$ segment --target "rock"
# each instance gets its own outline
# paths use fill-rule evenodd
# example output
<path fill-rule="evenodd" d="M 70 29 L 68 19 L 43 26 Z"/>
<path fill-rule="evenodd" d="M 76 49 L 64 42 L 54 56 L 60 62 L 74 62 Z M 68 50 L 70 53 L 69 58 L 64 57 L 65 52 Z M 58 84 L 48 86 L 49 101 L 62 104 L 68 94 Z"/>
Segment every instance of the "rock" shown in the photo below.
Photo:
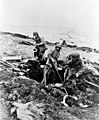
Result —
<path fill-rule="evenodd" d="M 31 46 L 35 45 L 33 43 L 25 41 L 19 41 L 19 44 L 27 45 Z"/>
<path fill-rule="evenodd" d="M 77 50 L 87 51 L 85 52 L 89 53 L 87 52 L 92 52 L 94 50 L 92 48 L 88 47 L 77 47 Z"/>
<path fill-rule="evenodd" d="M 67 47 L 73 48 L 77 48 L 77 45 L 70 43 L 66 45 L 68 46 Z"/>
<path fill-rule="evenodd" d="M 99 53 L 99 50 L 95 49 L 94 50 L 95 53 Z"/>
<path fill-rule="evenodd" d="M 12 104 L 15 106 L 15 107 L 11 109 L 11 114 L 14 115 L 12 114 L 16 112 L 17 116 L 16 118 L 20 119 L 21 120 L 34 120 L 32 119 L 42 120 L 40 119 L 42 115 L 43 119 L 44 117 L 44 113 L 43 115 L 44 109 L 44 105 L 42 104 L 35 104 L 35 105 L 31 102 L 25 103 L 27 104 L 19 103 L 16 102 Z"/>
<path fill-rule="evenodd" d="M 99 76 L 99 71 L 93 66 L 95 65 L 90 64 L 86 64 L 86 68 L 91 72 L 92 72 L 93 75 L 95 75 Z"/>
<path fill-rule="evenodd" d="M 47 45 L 53 46 L 54 45 L 61 44 L 59 42 L 51 43 L 53 42 L 45 41 Z"/>
<path fill-rule="evenodd" d="M 60 102 L 65 94 L 64 92 L 57 88 L 53 88 L 50 90 L 50 94 L 54 97 L 58 99 Z"/>
<path fill-rule="evenodd" d="M 98 103 L 99 105 L 99 93 L 96 93 L 93 95 L 93 99 L 94 103 Z"/>

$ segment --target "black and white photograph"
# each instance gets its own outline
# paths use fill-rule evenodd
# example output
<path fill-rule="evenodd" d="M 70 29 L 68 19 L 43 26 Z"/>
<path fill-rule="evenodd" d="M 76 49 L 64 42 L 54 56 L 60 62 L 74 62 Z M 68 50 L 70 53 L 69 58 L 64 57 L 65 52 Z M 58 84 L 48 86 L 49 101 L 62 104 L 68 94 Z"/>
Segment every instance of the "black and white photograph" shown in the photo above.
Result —
<path fill-rule="evenodd" d="M 99 120 L 99 0 L 0 0 L 0 120 Z"/>

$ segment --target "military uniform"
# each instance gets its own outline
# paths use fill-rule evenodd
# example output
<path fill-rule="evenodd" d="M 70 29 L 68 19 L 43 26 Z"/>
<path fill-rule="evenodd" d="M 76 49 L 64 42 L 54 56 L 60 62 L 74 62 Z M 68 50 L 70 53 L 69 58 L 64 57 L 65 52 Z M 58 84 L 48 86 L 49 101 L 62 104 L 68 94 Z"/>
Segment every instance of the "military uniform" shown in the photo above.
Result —
<path fill-rule="evenodd" d="M 59 57 L 60 55 L 60 52 L 55 50 L 53 50 L 50 54 L 52 58 L 56 60 L 56 62 Z"/>
<path fill-rule="evenodd" d="M 36 46 L 34 52 L 34 57 L 38 57 L 38 59 L 42 59 L 42 58 L 44 54 L 46 49 L 47 49 L 46 46 L 46 45 L 43 38 L 40 37 L 37 32 L 35 32 L 32 34 L 36 37 L 34 39 L 36 43 Z"/>
<path fill-rule="evenodd" d="M 48 58 L 50 56 L 51 57 L 53 62 L 56 67 L 57 67 L 57 61 L 60 55 L 60 51 L 61 47 L 60 45 L 56 45 L 55 47 L 55 51 L 54 49 L 51 53 L 48 54 Z M 56 79 L 56 73 L 51 64 L 50 65 L 50 61 L 47 61 L 46 65 L 47 63 L 49 67 L 48 68 L 49 83 L 55 83 Z"/>
<path fill-rule="evenodd" d="M 69 79 L 72 75 L 76 75 L 77 71 L 78 73 L 79 71 L 83 66 L 81 58 L 80 60 L 80 55 L 77 53 L 72 53 L 74 54 L 70 54 L 67 61 L 66 62 L 67 68 L 65 70 L 64 76 L 64 80 Z"/>

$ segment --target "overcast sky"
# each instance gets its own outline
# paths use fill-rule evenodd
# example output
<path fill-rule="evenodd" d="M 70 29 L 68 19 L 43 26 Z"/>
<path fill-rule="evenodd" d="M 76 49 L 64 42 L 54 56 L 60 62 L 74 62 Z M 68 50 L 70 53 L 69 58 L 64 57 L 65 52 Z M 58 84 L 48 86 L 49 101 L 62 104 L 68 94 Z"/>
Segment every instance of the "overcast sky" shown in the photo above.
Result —
<path fill-rule="evenodd" d="M 8 25 L 46 25 L 53 26 L 51 25 L 57 26 L 55 25 L 62 26 L 70 25 L 77 26 L 83 28 L 91 28 L 95 29 L 99 28 L 99 0 L 0 0 L 0 27 L 5 27 Z"/>

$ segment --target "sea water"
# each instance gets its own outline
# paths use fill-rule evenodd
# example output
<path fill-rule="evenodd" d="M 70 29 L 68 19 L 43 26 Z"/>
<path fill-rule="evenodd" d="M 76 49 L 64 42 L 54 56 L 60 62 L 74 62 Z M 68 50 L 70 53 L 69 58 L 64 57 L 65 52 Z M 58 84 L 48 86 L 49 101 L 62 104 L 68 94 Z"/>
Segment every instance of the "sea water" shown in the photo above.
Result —
<path fill-rule="evenodd" d="M 45 41 L 55 42 L 59 42 L 61 43 L 64 39 L 69 44 L 71 43 L 76 45 L 79 46 L 89 47 L 99 49 L 99 39 L 98 41 L 99 37 L 98 30 L 94 31 L 93 28 L 79 28 L 72 26 L 74 27 L 64 26 L 45 26 L 35 25 L 37 26 L 33 25 L 19 25 L 15 26 L 9 26 L 5 28 L 7 29 L 1 29 L 1 31 L 5 31 L 9 32 L 18 33 L 30 36 L 31 38 L 33 34 L 33 32 L 37 31 L 35 32 L 37 32 L 41 35 L 40 36 L 44 37 Z"/>

